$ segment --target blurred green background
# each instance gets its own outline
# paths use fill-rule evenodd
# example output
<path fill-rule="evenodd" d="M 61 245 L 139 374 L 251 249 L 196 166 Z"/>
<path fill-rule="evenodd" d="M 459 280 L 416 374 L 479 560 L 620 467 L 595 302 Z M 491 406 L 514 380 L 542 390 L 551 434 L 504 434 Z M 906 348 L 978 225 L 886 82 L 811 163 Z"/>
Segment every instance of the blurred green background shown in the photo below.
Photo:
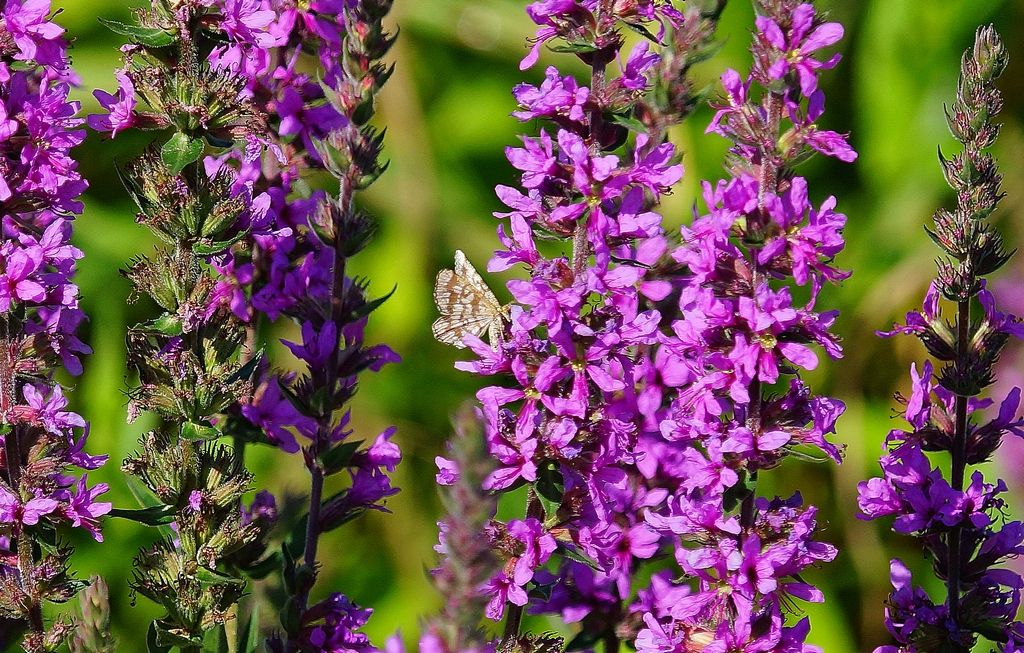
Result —
<path fill-rule="evenodd" d="M 826 590 L 827 604 L 810 608 L 813 642 L 832 652 L 863 651 L 885 641 L 881 604 L 888 590 L 888 557 L 898 555 L 924 572 L 924 560 L 912 542 L 890 535 L 886 525 L 856 521 L 856 482 L 874 473 L 883 435 L 893 426 L 891 394 L 905 384 L 906 368 L 923 352 L 911 339 L 881 340 L 873 335 L 920 301 L 933 269 L 934 249 L 921 227 L 936 206 L 952 202 L 936 161 L 936 145 L 953 152 L 942 109 L 954 93 L 959 57 L 980 22 L 994 22 L 1011 49 L 1011 65 L 1001 84 L 1007 96 L 1003 133 L 997 151 L 1009 194 L 998 217 L 1011 245 L 1024 245 L 1024 1 L 824 0 L 818 4 L 847 26 L 839 68 L 822 76 L 829 100 L 825 127 L 849 132 L 861 156 L 853 167 L 819 158 L 801 168 L 817 202 L 834 193 L 848 218 L 848 247 L 839 262 L 855 276 L 822 296 L 823 305 L 842 309 L 838 330 L 846 342 L 846 359 L 825 365 L 811 376 L 811 384 L 848 402 L 838 438 L 848 446 L 844 466 L 808 466 L 793 462 L 767 477 L 765 491 L 788 493 L 799 487 L 808 501 L 821 507 L 825 538 L 841 547 L 838 561 L 809 575 Z M 378 292 L 399 289 L 371 321 L 370 339 L 389 342 L 405 360 L 364 381 L 354 412 L 357 431 L 365 438 L 394 423 L 406 458 L 395 476 L 403 491 L 389 503 L 394 515 L 372 514 L 326 537 L 321 549 L 324 571 L 319 591 L 342 591 L 376 610 L 368 628 L 376 643 L 399 629 L 409 641 L 438 603 L 424 575 L 432 563 L 438 511 L 433 462 L 448 432 L 448 415 L 477 389 L 478 381 L 451 368 L 458 353 L 430 339 L 432 278 L 459 247 L 482 266 L 496 245 L 493 185 L 516 179 L 502 154 L 523 127 L 507 115 L 514 108 L 509 89 L 520 80 L 540 80 L 543 65 L 521 74 L 516 67 L 532 28 L 518 0 L 397 0 L 393 18 L 402 33 L 392 57 L 399 64 L 380 101 L 380 122 L 388 127 L 387 152 L 392 168 L 363 199 L 382 224 L 380 237 L 358 262 Z M 91 186 L 75 237 L 85 255 L 79 276 L 84 308 L 91 318 L 84 334 L 95 350 L 71 393 L 77 409 L 92 423 L 90 451 L 110 453 L 111 462 L 91 476 L 111 484 L 111 499 L 120 507 L 134 507 L 119 467 L 146 423 L 126 424 L 125 326 L 147 317 L 147 306 L 127 304 L 128 286 L 117 269 L 151 245 L 117 179 L 113 164 L 135 155 L 146 142 L 129 135 L 110 144 L 92 136 L 77 154 Z M 125 653 L 144 651 L 144 629 L 155 610 L 144 598 L 134 608 L 126 583 L 136 549 L 150 543 L 155 532 L 119 519 L 105 524 L 106 544 L 71 535 L 78 549 L 73 562 L 80 575 L 102 574 L 111 586 L 115 630 Z M 74 43 L 71 55 L 84 83 L 76 92 L 87 114 L 98 110 L 91 90 L 113 87 L 120 40 L 100 25 L 97 17 L 122 18 L 137 0 L 54 0 Z M 664 206 L 666 222 L 677 226 L 689 215 L 699 180 L 719 178 L 725 141 L 702 133 L 711 114 L 705 108 L 671 136 L 684 153 L 686 179 Z M 720 56 L 696 69 L 699 81 L 711 85 L 726 66 L 749 70 L 748 45 L 753 13 L 747 0 L 731 1 L 718 34 L 726 44 Z M 302 493 L 307 478 L 299 460 L 272 450 L 251 451 L 249 462 L 260 487 Z M 568 56 L 547 53 L 544 61 L 583 73 Z M 1024 475 L 1011 467 L 1020 497 L 1024 513 Z M 1024 281 L 1004 280 L 1004 289 L 1024 295 Z"/>

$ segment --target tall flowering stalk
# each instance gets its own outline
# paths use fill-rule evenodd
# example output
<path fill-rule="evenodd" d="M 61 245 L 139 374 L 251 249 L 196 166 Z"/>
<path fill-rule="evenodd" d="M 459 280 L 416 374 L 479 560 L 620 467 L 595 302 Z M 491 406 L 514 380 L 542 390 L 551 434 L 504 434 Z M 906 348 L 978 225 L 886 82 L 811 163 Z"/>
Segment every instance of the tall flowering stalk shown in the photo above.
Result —
<path fill-rule="evenodd" d="M 245 2 L 228 2 L 222 7 L 203 2 L 154 0 L 151 9 L 138 11 L 132 24 L 107 22 L 113 30 L 128 37 L 117 94 L 96 93 L 108 114 L 89 117 L 92 128 L 115 135 L 127 128 L 160 130 L 170 134 L 126 166 L 121 175 L 140 211 L 136 220 L 150 229 L 161 243 L 152 255 L 138 257 L 125 272 L 138 296 L 147 296 L 161 311 L 152 319 L 129 329 L 128 359 L 141 383 L 131 391 L 130 418 L 149 410 L 160 418 L 160 426 L 142 437 L 140 452 L 122 465 L 125 471 L 139 478 L 150 492 L 148 508 L 114 514 L 161 527 L 161 540 L 136 557 L 133 589 L 162 606 L 166 613 L 151 625 L 147 640 L 152 650 L 196 651 L 226 642 L 225 623 L 233 618 L 246 585 L 244 575 L 256 573 L 267 512 L 258 505 L 250 512 L 242 512 L 240 503 L 252 480 L 238 452 L 218 442 L 227 432 L 226 412 L 251 397 L 257 360 L 241 361 L 245 332 L 242 323 L 218 301 L 216 269 L 237 242 L 271 235 L 268 194 L 256 194 L 231 166 L 208 171 L 200 160 L 208 146 L 221 150 L 242 141 L 250 158 L 258 157 L 266 143 L 264 117 L 244 93 L 246 78 L 229 64 L 232 56 L 256 52 L 263 44 L 260 28 L 267 19 Z"/>
<path fill-rule="evenodd" d="M 523 121 L 546 120 L 554 125 L 506 152 L 509 160 L 522 174 L 522 190 L 500 185 L 496 194 L 512 211 L 495 215 L 509 221 L 498 230 L 503 249 L 495 253 L 487 269 L 498 272 L 522 263 L 531 277 L 507 284 L 515 302 L 493 319 L 502 320 L 489 345 L 474 335 L 476 319 L 465 315 L 475 301 L 493 307 L 475 275 L 457 256 L 456 271 L 440 275 L 437 294 L 444 313 L 435 328 L 441 337 L 469 347 L 479 358 L 456 367 L 482 375 L 509 375 L 513 386 L 490 386 L 480 391 L 489 450 L 499 467 L 484 479 L 483 489 L 499 495 L 528 485 L 525 515 L 506 523 L 491 519 L 484 532 L 501 565 L 484 585 L 487 618 L 506 621 L 501 644 L 531 650 L 557 645 L 552 639 L 520 633 L 523 610 L 558 614 L 581 625 L 572 647 L 586 647 L 603 640 L 610 650 L 631 633 L 626 617 L 637 565 L 657 552 L 661 538 L 644 522 L 642 510 L 664 501 L 664 489 L 650 490 L 637 468 L 636 442 L 645 427 L 634 382 L 646 365 L 646 352 L 658 342 L 660 314 L 648 305 L 671 294 L 671 284 L 645 279 L 668 251 L 659 215 L 649 210 L 684 174 L 671 144 L 663 141 L 666 128 L 682 119 L 696 104 L 685 76 L 690 64 L 707 50 L 718 11 L 684 16 L 668 2 L 592 2 L 534 2 L 527 12 L 540 27 L 522 67 L 532 66 L 545 42 L 575 54 L 592 68 L 588 86 L 549 67 L 540 86 L 521 84 L 513 91 L 520 108 L 512 115 Z M 565 254 L 548 259 L 535 247 L 535 239 L 552 237 L 565 242 Z M 461 482 L 458 462 L 439 459 L 441 484 Z M 646 36 L 623 60 L 623 25 Z"/>
<path fill-rule="evenodd" d="M 892 592 L 886 610 L 886 624 L 897 645 L 876 648 L 880 652 L 971 651 L 980 636 L 996 643 L 1000 651 L 1018 651 L 1024 649 L 1024 627 L 1016 618 L 1024 582 L 1017 573 L 996 566 L 1003 560 L 1024 553 L 1024 523 L 1004 519 L 1006 484 L 1001 480 L 987 483 L 981 470 L 970 468 L 992 458 L 1006 433 L 1024 437 L 1024 422 L 1019 418 L 1020 388 L 1013 388 L 1002 401 L 995 419 L 978 419 L 977 412 L 993 402 L 980 396 L 994 380 L 993 367 L 1010 336 L 1024 337 L 1024 327 L 1017 318 L 999 312 L 984 279 L 1009 260 L 1001 238 L 988 221 L 1003 196 L 995 160 L 985 151 L 993 145 L 1000 127 L 991 120 L 1002 108 L 1002 96 L 994 84 L 1007 65 L 1007 52 L 992 26 L 978 29 L 973 47 L 964 53 L 956 100 L 947 114 L 947 123 L 964 150 L 949 160 L 939 155 L 945 177 L 957 196 L 956 210 L 937 210 L 928 233 L 944 253 L 921 310 L 908 313 L 906 323 L 883 335 L 915 334 L 942 368 L 929 361 L 911 367 L 912 389 L 910 397 L 899 397 L 909 429 L 893 429 L 886 438 L 886 454 L 879 460 L 885 476 L 860 483 L 859 505 L 866 519 L 894 515 L 893 530 L 919 538 L 948 594 L 937 604 L 920 586 L 914 586 L 909 569 L 898 558 L 891 561 Z M 928 459 L 927 452 L 949 452 L 948 473 Z M 942 299 L 952 304 L 945 320 L 942 316 Z"/>
<path fill-rule="evenodd" d="M 244 93 L 267 117 L 267 148 L 262 157 L 251 157 L 245 147 L 206 161 L 207 170 L 237 166 L 239 180 L 267 196 L 267 233 L 234 246 L 228 255 L 215 263 L 222 276 L 215 291 L 216 301 L 256 333 L 259 323 L 290 319 L 300 327 L 300 341 L 285 343 L 304 368 L 298 373 L 278 373 L 262 365 L 255 394 L 230 410 L 227 427 L 237 439 L 274 445 L 291 454 L 301 451 L 310 475 L 309 511 L 294 522 L 282 550 L 282 578 L 288 599 L 281 618 L 282 633 L 269 641 L 273 651 L 328 650 L 338 646 L 373 649 L 365 635 L 357 632 L 371 614 L 337 592 L 311 606 L 317 574 L 319 539 L 369 509 L 384 510 L 385 499 L 397 492 L 388 478 L 401 458 L 400 450 L 389 441 L 395 429 L 388 429 L 367 446 L 351 437 L 349 405 L 361 374 L 399 358 L 385 345 L 367 346 L 364 334 L 369 315 L 387 298 L 371 299 L 367 281 L 347 273 L 348 261 L 370 242 L 376 229 L 373 220 L 356 206 L 356 194 L 370 186 L 385 169 L 380 159 L 383 137 L 370 125 L 376 96 L 392 72 L 382 62 L 394 41 L 382 25 L 391 7 L 390 0 L 320 0 L 312 3 L 250 2 L 248 24 L 261 28 L 258 48 L 218 56 L 217 65 L 229 65 L 246 78 Z M 338 179 L 338 192 L 310 191 L 310 173 L 324 170 Z M 351 479 L 346 488 L 325 497 L 325 481 L 345 473 Z"/>
<path fill-rule="evenodd" d="M 301 341 L 285 343 L 305 368 L 297 375 L 270 377 L 261 398 L 245 414 L 268 433 L 281 433 L 290 428 L 309 441 L 301 448 L 310 479 L 309 509 L 285 548 L 284 582 L 291 595 L 282 620 L 283 637 L 270 641 L 271 651 L 375 650 L 365 635 L 357 632 L 372 612 L 358 607 L 338 592 L 317 603 L 310 605 L 318 568 L 318 549 L 321 536 L 342 526 L 368 510 L 386 511 L 385 500 L 398 492 L 388 477 L 402 459 L 399 448 L 389 441 L 395 429 L 388 428 L 365 447 L 352 437 L 350 402 L 357 390 L 359 375 L 400 359 L 387 345 L 366 345 L 365 333 L 368 317 L 386 298 L 370 298 L 368 280 L 349 275 L 347 262 L 369 244 L 377 228 L 372 218 L 356 206 L 356 194 L 373 184 L 385 168 L 379 159 L 384 136 L 371 126 L 376 96 L 391 73 L 381 62 L 395 40 L 382 25 L 392 6 L 391 0 L 361 0 L 336 3 L 341 33 L 336 42 L 325 38 L 324 45 L 336 48 L 321 59 L 325 66 L 323 90 L 333 119 L 323 139 L 313 136 L 311 157 L 339 181 L 338 193 L 317 197 L 304 224 L 296 227 L 293 241 L 272 261 L 268 282 L 256 291 L 269 317 L 283 314 L 301 326 Z M 325 479 L 345 473 L 350 479 L 346 488 L 324 497 Z"/>
<path fill-rule="evenodd" d="M 838 339 L 828 330 L 836 315 L 815 312 L 814 304 L 825 282 L 846 278 L 830 261 L 842 248 L 843 216 L 834 212 L 835 198 L 813 207 L 805 182 L 791 168 L 814 150 L 850 162 L 856 157 L 843 136 L 816 126 L 825 106 L 816 71 L 836 65 L 838 54 L 822 63 L 813 53 L 841 39 L 842 26 L 821 21 L 810 4 L 759 1 L 754 71 L 746 80 L 733 70 L 723 76 L 727 94 L 709 129 L 733 141 L 728 167 L 733 178 L 704 188 L 708 212 L 682 231 L 682 245 L 672 250 L 653 205 L 683 175 L 664 130 L 686 115 L 695 103 L 685 76 L 688 64 L 706 52 L 721 3 L 680 14 L 670 3 L 536 2 L 527 11 L 540 26 L 528 66 L 542 43 L 561 38 L 555 49 L 573 51 L 593 67 L 590 88 L 549 68 L 544 85 L 516 87 L 520 119 L 547 118 L 558 127 L 508 151 L 509 159 L 522 172 L 523 191 L 499 186 L 497 195 L 511 208 L 490 271 L 525 264 L 531 279 L 507 284 L 514 298 L 501 339 L 489 345 L 474 336 L 471 322 L 461 339 L 480 359 L 457 367 L 485 375 L 510 374 L 514 387 L 491 386 L 478 393 L 487 420 L 489 448 L 501 465 L 483 485 L 494 492 L 528 485 L 526 519 L 492 523 L 487 532 L 506 565 L 486 586 L 491 619 L 508 612 L 503 642 L 536 648 L 537 640 L 518 635 L 521 611 L 553 612 L 582 625 L 570 648 L 585 648 L 599 642 L 613 652 L 621 639 L 635 640 L 638 650 L 802 650 L 808 620 L 787 627 L 781 606 L 788 596 L 821 601 L 821 593 L 798 577 L 808 566 L 834 558 L 835 548 L 815 541 L 814 507 L 802 508 L 800 499 L 756 498 L 756 477 L 792 453 L 810 457 L 814 447 L 839 461 L 839 450 L 825 439 L 843 408 L 839 401 L 814 395 L 799 379 L 799 368 L 814 369 L 818 360 L 812 343 L 839 357 Z M 622 46 L 621 23 L 666 46 L 658 53 L 642 41 L 621 64 L 621 75 L 610 80 L 606 70 Z M 636 581 L 642 562 L 672 551 L 684 574 L 658 571 L 646 587 Z M 547 260 L 533 244 L 537 236 L 570 240 L 570 255 Z M 794 305 L 787 279 L 812 290 L 805 306 Z M 457 465 L 441 460 L 441 481 L 457 479 Z M 540 568 L 558 555 L 555 572 Z M 624 157 L 609 153 L 625 145 Z"/>
<path fill-rule="evenodd" d="M 310 511 L 295 522 L 279 556 L 262 557 L 263 543 L 250 541 L 278 517 L 272 495 L 261 493 L 253 507 L 239 513 L 237 493 L 231 493 L 234 514 L 224 502 L 224 518 L 242 528 L 227 563 L 234 570 L 260 576 L 279 560 L 288 601 L 282 612 L 283 633 L 268 642 L 272 650 L 307 651 L 341 644 L 371 649 L 366 637 L 356 632 L 370 615 L 337 593 L 311 606 L 319 538 L 369 509 L 384 510 L 383 501 L 396 492 L 388 478 L 401 457 L 388 429 L 366 448 L 352 439 L 347 408 L 361 372 L 398 359 L 387 346 L 365 346 L 363 334 L 369 314 L 384 300 L 368 298 L 367 281 L 346 275 L 347 261 L 369 244 L 375 223 L 355 206 L 355 194 L 372 184 L 385 167 L 378 161 L 383 138 L 368 124 L 376 95 L 391 73 L 381 62 L 393 41 L 381 25 L 392 4 L 385 0 L 320 0 L 303 4 L 250 0 L 179 3 L 172 11 L 160 0 L 132 26 L 114 28 L 136 38 L 128 56 L 155 49 L 147 61 L 160 66 L 169 47 L 194 54 L 192 67 L 223 84 L 227 94 L 185 104 L 187 124 L 161 151 L 180 151 L 188 175 L 219 182 L 218 193 L 244 210 L 220 226 L 225 236 L 205 238 L 197 251 L 203 265 L 199 320 L 218 320 L 233 341 L 220 349 L 237 368 L 239 343 L 246 340 L 242 366 L 225 378 L 234 389 L 201 418 L 188 416 L 202 437 L 233 437 L 235 470 L 240 470 L 246 442 L 270 444 L 292 453 L 301 450 L 296 435 L 309 439 L 302 451 L 311 478 Z M 135 94 L 155 109 L 179 109 L 145 84 L 168 75 L 152 75 L 152 70 L 129 66 L 119 76 L 121 87 L 116 95 L 99 94 L 110 115 L 96 118 L 96 127 L 115 132 L 126 126 L 180 126 L 183 122 L 135 107 Z M 283 315 L 301 326 L 301 341 L 285 343 L 306 368 L 302 373 L 275 374 L 254 349 L 260 321 L 275 321 Z M 338 195 L 312 190 L 308 173 L 320 169 L 340 179 Z M 324 497 L 325 480 L 346 471 L 352 482 L 342 491 Z M 223 600 L 206 613 L 216 621 L 238 594 L 225 592 Z M 233 110 L 222 116 L 203 114 L 205 106 Z M 219 149 L 195 164 L 206 150 L 198 138 Z"/>
<path fill-rule="evenodd" d="M 835 212 L 834 196 L 817 205 L 812 201 L 807 181 L 793 169 L 815 151 L 848 162 L 857 157 L 842 135 L 818 127 L 825 103 L 816 75 L 838 63 L 839 55 L 820 61 L 816 52 L 841 40 L 843 26 L 823 21 L 811 4 L 785 0 L 755 1 L 757 35 L 752 48 L 754 68 L 748 77 L 729 69 L 721 78 L 726 92 L 708 129 L 734 142 L 726 162 L 731 178 L 703 186 L 707 213 L 682 230 L 682 244 L 671 256 L 683 267 L 670 334 L 662 335 L 656 370 L 673 390 L 658 433 L 646 443 L 648 476 L 670 491 L 667 500 L 647 513 L 647 523 L 660 534 L 674 540 L 676 563 L 696 585 L 673 583 L 668 572 L 641 599 L 645 627 L 637 637 L 637 651 L 806 650 L 809 620 L 787 623 L 785 606 L 794 599 L 821 602 L 824 595 L 800 576 L 808 567 L 833 560 L 837 549 L 816 539 L 815 507 L 804 506 L 800 494 L 784 499 L 757 496 L 758 475 L 781 464 L 790 456 L 820 461 L 815 450 L 840 463 L 840 449 L 826 440 L 844 407 L 839 400 L 816 395 L 800 378 L 800 371 L 815 369 L 819 361 L 815 346 L 836 359 L 842 355 L 838 339 L 830 330 L 837 313 L 814 310 L 824 284 L 848 277 L 832 263 L 843 247 L 844 215 Z M 796 304 L 791 287 L 809 287 L 807 303 Z"/>
<path fill-rule="evenodd" d="M 0 616 L 15 621 L 14 631 L 23 634 L 22 647 L 31 653 L 57 649 L 73 627 L 63 620 L 45 623 L 43 605 L 68 601 L 87 583 L 73 579 L 68 570 L 70 548 L 56 539 L 56 528 L 63 524 L 87 530 L 100 541 L 99 519 L 112 507 L 97 498 L 108 489 L 104 483 L 89 488 L 85 471 L 99 467 L 107 458 L 86 453 L 87 423 L 68 409 L 64 391 L 54 377 L 59 368 L 75 376 L 83 372 L 79 356 L 90 351 L 75 334 L 85 316 L 78 308 L 78 289 L 72 280 L 81 252 L 70 244 L 72 219 L 83 209 L 79 197 L 87 186 L 69 152 L 84 140 L 83 120 L 76 117 L 80 105 L 68 100 L 69 87 L 78 79 L 69 67 L 64 30 L 52 20 L 48 1 L 7 0 L 0 17 L 0 186 L 2 233 L 0 240 L 0 415 L 0 436 L 4 440 L 0 481 Z"/>
<path fill-rule="evenodd" d="M 442 538 L 435 549 L 442 557 L 440 566 L 432 572 L 433 583 L 445 602 L 442 610 L 427 626 L 420 638 L 421 653 L 451 651 L 466 653 L 494 653 L 494 644 L 481 627 L 486 609 L 487 598 L 478 590 L 499 571 L 500 563 L 487 538 L 481 537 L 497 509 L 497 497 L 485 491 L 482 484 L 495 467 L 495 460 L 487 453 L 481 416 L 464 406 L 454 419 L 455 433 L 449 444 L 450 461 L 459 471 L 457 479 L 438 479 L 449 484 L 443 497 L 447 515 L 438 524 Z M 440 464 L 450 466 L 446 459 L 439 459 Z"/>

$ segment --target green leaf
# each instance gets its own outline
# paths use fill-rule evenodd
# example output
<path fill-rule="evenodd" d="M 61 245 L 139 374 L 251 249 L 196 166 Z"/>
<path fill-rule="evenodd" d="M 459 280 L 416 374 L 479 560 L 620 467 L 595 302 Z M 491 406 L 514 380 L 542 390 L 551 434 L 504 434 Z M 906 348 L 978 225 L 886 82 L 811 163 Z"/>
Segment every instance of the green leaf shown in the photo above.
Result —
<path fill-rule="evenodd" d="M 198 160 L 202 155 L 204 148 L 203 141 L 199 139 L 194 139 L 181 132 L 176 132 L 164 145 L 161 150 L 161 159 L 172 174 L 177 175 L 188 165 Z"/>
<path fill-rule="evenodd" d="M 592 43 L 584 41 L 568 41 L 563 44 L 553 45 L 549 45 L 547 49 L 557 53 L 572 53 L 574 54 L 590 52 L 596 52 L 598 48 Z"/>
<path fill-rule="evenodd" d="M 207 631 L 203 639 L 203 644 L 202 649 L 203 653 L 230 653 L 226 631 L 224 625 L 222 624 Z"/>
<path fill-rule="evenodd" d="M 335 530 L 366 513 L 367 509 L 362 507 L 351 509 L 339 517 L 323 524 L 322 528 L 322 532 L 325 533 Z"/>
<path fill-rule="evenodd" d="M 229 239 L 221 241 L 212 241 L 205 239 L 194 244 L 191 250 L 196 254 L 202 256 L 214 255 L 225 251 L 248 235 L 249 231 L 243 231 Z"/>
<path fill-rule="evenodd" d="M 260 636 L 259 617 L 260 609 L 258 600 L 253 600 L 249 618 L 246 622 L 244 628 L 239 630 L 236 648 L 236 653 L 254 653 L 259 645 Z"/>
<path fill-rule="evenodd" d="M 197 636 L 193 636 L 179 627 L 171 627 L 166 620 L 158 620 L 156 623 L 155 643 L 159 646 L 168 647 L 160 650 L 169 650 L 176 645 L 179 649 L 192 648 L 200 648 L 202 645 L 202 639 Z"/>
<path fill-rule="evenodd" d="M 216 439 L 222 436 L 221 431 L 214 427 L 193 422 L 184 422 L 181 427 L 180 434 L 183 439 L 191 441 L 206 440 L 211 440 Z"/>
<path fill-rule="evenodd" d="M 264 578 L 279 567 L 281 563 L 281 554 L 275 551 L 263 559 L 241 570 L 248 578 L 255 580 L 260 580 Z"/>
<path fill-rule="evenodd" d="M 304 514 L 292 529 L 283 545 L 286 556 L 286 565 L 290 565 L 294 569 L 295 560 L 302 556 L 305 548 L 309 514 Z"/>
<path fill-rule="evenodd" d="M 342 470 L 347 466 L 358 449 L 363 444 L 364 440 L 345 442 L 322 454 L 320 458 L 323 465 L 325 475 L 329 476 Z"/>
<path fill-rule="evenodd" d="M 286 540 L 281 542 L 281 571 L 286 591 L 290 594 L 294 594 L 296 589 L 294 585 L 295 567 L 295 558 L 290 549 L 290 543 Z"/>
<path fill-rule="evenodd" d="M 205 135 L 208 143 L 215 148 L 230 148 L 234 144 L 233 140 L 227 138 L 219 137 L 213 134 L 208 133 Z"/>
<path fill-rule="evenodd" d="M 145 331 L 173 337 L 181 335 L 183 331 L 181 320 L 177 316 L 165 313 L 165 314 L 151 321 L 140 324 L 135 328 L 141 331 Z"/>
<path fill-rule="evenodd" d="M 122 23 L 117 21 L 100 18 L 101 23 L 114 32 L 128 37 L 134 42 L 147 47 L 156 48 L 171 46 L 176 40 L 176 35 L 161 28 L 154 28 Z"/>
<path fill-rule="evenodd" d="M 171 650 L 171 646 L 163 644 L 161 640 L 156 622 L 152 622 L 148 630 L 146 641 L 148 653 L 167 653 Z"/>
<path fill-rule="evenodd" d="M 601 571 L 600 567 L 596 561 L 583 554 L 574 548 L 563 544 L 559 543 L 558 551 L 563 557 L 588 566 L 597 571 Z"/>
<path fill-rule="evenodd" d="M 640 22 L 634 22 L 626 20 L 624 23 L 628 28 L 634 31 L 655 44 L 662 45 L 661 41 Z"/>
<path fill-rule="evenodd" d="M 565 649 L 567 653 L 593 648 L 603 637 L 604 633 L 593 629 L 586 629 L 581 631 L 567 644 Z"/>
<path fill-rule="evenodd" d="M 738 482 L 727 489 L 723 496 L 723 506 L 726 511 L 731 511 L 735 509 L 743 499 L 751 490 L 750 480 L 745 470 L 740 470 Z"/>
<path fill-rule="evenodd" d="M 563 479 L 562 474 L 558 466 L 553 464 L 544 465 L 539 471 L 537 481 L 534 487 L 540 496 L 557 505 L 561 504 L 564 491 Z"/>
<path fill-rule="evenodd" d="M 55 529 L 44 524 L 34 532 L 34 540 L 39 544 L 41 548 L 50 553 L 57 553 L 57 534 Z"/>
<path fill-rule="evenodd" d="M 228 585 L 245 586 L 245 580 L 208 568 L 200 566 L 196 571 L 195 576 L 203 586 L 220 585 Z"/>
<path fill-rule="evenodd" d="M 249 421 L 243 417 L 235 415 L 228 415 L 225 420 L 223 432 L 231 435 L 232 439 L 248 443 L 275 446 L 269 439 L 261 428 L 254 425 Z"/>
<path fill-rule="evenodd" d="M 250 380 L 263 360 L 265 348 L 260 348 L 252 358 L 242 366 L 226 380 L 228 384 L 238 381 Z"/>
<path fill-rule="evenodd" d="M 310 403 L 305 399 L 297 395 L 283 380 L 280 376 L 277 379 L 279 388 L 282 394 L 297 411 L 301 414 L 306 415 L 310 414 L 311 410 Z"/>
<path fill-rule="evenodd" d="M 379 298 L 366 303 L 361 306 L 354 311 L 353 312 L 356 318 L 367 316 L 375 310 L 391 297 L 397 291 L 397 286 L 396 284 L 389 293 Z"/>
<path fill-rule="evenodd" d="M 162 505 L 147 508 L 130 510 L 114 508 L 107 515 L 126 519 L 150 526 L 154 526 L 168 524 L 175 520 L 175 513 L 172 506 Z"/>
<path fill-rule="evenodd" d="M 115 164 L 114 169 L 120 181 L 141 212 L 148 213 L 151 207 L 150 203 L 146 198 L 141 186 L 124 170 L 119 166 Z"/>
<path fill-rule="evenodd" d="M 621 114 L 609 114 L 607 117 L 614 123 L 636 133 L 641 133 L 646 134 L 648 131 L 647 127 L 639 120 L 630 116 Z"/>

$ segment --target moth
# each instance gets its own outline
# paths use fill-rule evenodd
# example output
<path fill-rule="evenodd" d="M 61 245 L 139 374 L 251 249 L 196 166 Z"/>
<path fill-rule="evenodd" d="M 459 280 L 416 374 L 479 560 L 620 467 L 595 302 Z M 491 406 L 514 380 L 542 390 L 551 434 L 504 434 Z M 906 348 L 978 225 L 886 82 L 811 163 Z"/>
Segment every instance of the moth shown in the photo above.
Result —
<path fill-rule="evenodd" d="M 461 250 L 456 250 L 454 256 L 454 269 L 442 269 L 437 276 L 434 289 L 434 299 L 440 315 L 432 326 L 433 335 L 439 342 L 465 349 L 464 338 L 468 333 L 481 338 L 486 332 L 492 348 L 501 342 L 505 309 L 500 303 Z"/>

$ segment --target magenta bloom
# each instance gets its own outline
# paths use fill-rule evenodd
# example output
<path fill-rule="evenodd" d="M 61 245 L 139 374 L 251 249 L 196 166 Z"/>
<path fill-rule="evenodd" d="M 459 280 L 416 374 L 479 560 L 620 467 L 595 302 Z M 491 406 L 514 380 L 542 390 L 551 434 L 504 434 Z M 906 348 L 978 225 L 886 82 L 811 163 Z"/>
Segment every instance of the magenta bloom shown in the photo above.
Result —
<path fill-rule="evenodd" d="M 42 517 L 56 511 L 60 504 L 54 499 L 42 497 L 35 497 L 24 503 L 19 497 L 0 487 L 0 522 L 13 525 L 17 531 L 21 525 L 36 525 Z"/>
<path fill-rule="evenodd" d="M 497 621 L 502 618 L 508 603 L 519 606 L 527 605 L 528 597 L 524 589 L 516 583 L 504 571 L 486 583 L 482 590 L 485 595 L 490 597 L 485 613 L 488 618 Z"/>
<path fill-rule="evenodd" d="M 99 518 L 109 513 L 112 508 L 112 503 L 96 501 L 98 496 L 108 491 L 109 486 L 103 482 L 90 488 L 86 486 L 87 479 L 84 473 L 77 483 L 75 494 L 66 490 L 62 492 L 62 499 L 67 502 L 61 506 L 62 515 L 75 527 L 82 528 L 91 533 L 96 541 L 102 542 L 103 538 L 99 526 Z"/>
<path fill-rule="evenodd" d="M 108 115 L 92 115 L 87 118 L 90 128 L 100 132 L 109 132 L 111 137 L 115 137 L 119 131 L 132 127 L 135 123 L 135 117 L 134 110 L 136 105 L 135 90 L 133 83 L 125 71 L 119 71 L 114 75 L 120 85 L 115 96 L 101 90 L 94 91 L 94 95 L 103 107 L 108 111 Z"/>
<path fill-rule="evenodd" d="M 220 25 L 230 38 L 240 43 L 250 44 L 263 48 L 275 47 L 283 44 L 281 37 L 273 35 L 268 29 L 277 17 L 276 11 L 264 9 L 260 0 L 224 0 L 223 5 L 224 19 Z"/>
<path fill-rule="evenodd" d="M 61 72 L 68 66 L 65 56 L 66 45 L 63 38 L 64 29 L 49 19 L 52 13 L 50 0 L 7 0 L 3 12 L 4 27 L 13 39 L 18 49 L 17 59 L 24 61 L 31 61 L 43 66 L 49 66 Z"/>
<path fill-rule="evenodd" d="M 359 631 L 366 623 L 372 614 L 372 610 L 360 608 L 342 594 L 334 593 L 330 597 L 308 609 L 304 614 L 302 620 L 302 644 L 310 650 L 322 651 L 326 653 L 380 653 L 371 644 L 367 635 Z"/>
<path fill-rule="evenodd" d="M 764 38 L 784 54 L 772 62 L 767 72 L 770 79 L 781 79 L 789 72 L 794 72 L 799 80 L 800 89 L 804 96 L 809 97 L 817 90 L 817 74 L 820 69 L 828 69 L 834 67 L 840 59 L 840 55 L 836 54 L 823 63 L 810 56 L 816 51 L 834 44 L 843 38 L 844 30 L 841 24 L 833 22 L 815 25 L 815 10 L 812 4 L 801 4 L 794 9 L 791 19 L 792 23 L 788 33 L 784 34 L 778 23 L 768 17 L 760 16 L 756 19 L 757 28 Z"/>

